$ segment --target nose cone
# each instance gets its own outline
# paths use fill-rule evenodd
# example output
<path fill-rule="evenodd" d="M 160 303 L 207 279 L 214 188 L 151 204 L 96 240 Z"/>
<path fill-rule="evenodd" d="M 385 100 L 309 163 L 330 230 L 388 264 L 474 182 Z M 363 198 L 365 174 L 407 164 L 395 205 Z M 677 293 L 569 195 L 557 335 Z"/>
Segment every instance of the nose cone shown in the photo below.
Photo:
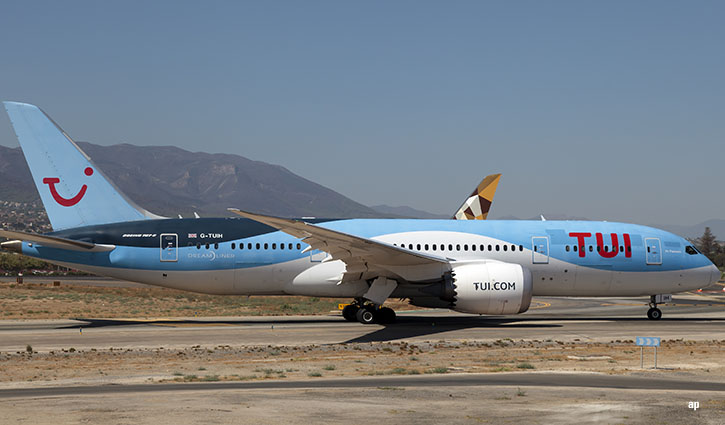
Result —
<path fill-rule="evenodd" d="M 721 273 L 719 269 L 713 264 L 711 267 L 711 285 L 713 285 L 719 281 L 721 276 Z"/>

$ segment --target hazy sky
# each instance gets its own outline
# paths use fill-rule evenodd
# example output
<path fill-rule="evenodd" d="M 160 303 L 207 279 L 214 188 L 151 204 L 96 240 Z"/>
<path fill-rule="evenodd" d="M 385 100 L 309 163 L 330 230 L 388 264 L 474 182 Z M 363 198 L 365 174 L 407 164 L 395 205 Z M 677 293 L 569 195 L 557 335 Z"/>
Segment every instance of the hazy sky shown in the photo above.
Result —
<path fill-rule="evenodd" d="M 407 205 L 437 213 L 452 213 L 485 174 L 503 172 L 491 215 L 528 217 L 546 213 L 642 223 L 692 224 L 711 218 L 725 218 L 725 1 L 579 1 L 380 1 L 129 2 L 27 1 L 3 2 L 0 18 L 0 99 L 35 103 L 52 116 L 74 139 L 102 144 L 173 145 L 192 151 L 227 152 L 280 165 L 365 204 Z M 4 112 L 0 117 L 0 145 L 18 146 Z"/>

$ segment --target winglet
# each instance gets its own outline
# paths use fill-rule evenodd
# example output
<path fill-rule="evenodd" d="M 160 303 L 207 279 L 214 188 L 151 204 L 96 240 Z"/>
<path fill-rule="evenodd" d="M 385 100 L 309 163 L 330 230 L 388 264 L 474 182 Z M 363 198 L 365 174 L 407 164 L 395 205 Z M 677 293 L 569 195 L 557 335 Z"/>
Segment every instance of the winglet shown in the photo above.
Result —
<path fill-rule="evenodd" d="M 452 218 L 459 220 L 484 220 L 486 219 L 492 203 L 501 175 L 500 173 L 487 175 L 479 184 L 473 192 L 461 206 Z"/>

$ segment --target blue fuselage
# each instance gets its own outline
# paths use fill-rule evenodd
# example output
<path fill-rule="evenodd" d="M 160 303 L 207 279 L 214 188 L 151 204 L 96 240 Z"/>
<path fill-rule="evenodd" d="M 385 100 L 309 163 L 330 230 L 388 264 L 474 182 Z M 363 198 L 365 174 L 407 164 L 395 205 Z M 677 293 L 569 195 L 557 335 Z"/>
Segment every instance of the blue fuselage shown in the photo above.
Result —
<path fill-rule="evenodd" d="M 385 219 L 308 220 L 326 228 L 445 258 L 452 262 L 486 260 L 516 263 L 530 269 L 534 275 L 534 295 L 635 295 L 683 291 L 705 286 L 711 282 L 717 270 L 707 258 L 695 250 L 687 240 L 662 230 L 633 224 L 585 221 L 474 221 Z M 80 269 L 130 280 L 202 292 L 251 294 L 268 293 L 295 293 L 294 283 L 300 274 L 318 266 L 320 285 L 335 279 L 326 275 L 340 272 L 329 265 L 321 267 L 326 254 L 315 250 L 303 253 L 307 245 L 295 237 L 254 221 L 242 218 L 148 220 L 84 227 L 57 232 L 52 235 L 99 244 L 114 245 L 116 249 L 106 252 L 85 252 L 56 249 L 24 243 L 22 253 Z"/>

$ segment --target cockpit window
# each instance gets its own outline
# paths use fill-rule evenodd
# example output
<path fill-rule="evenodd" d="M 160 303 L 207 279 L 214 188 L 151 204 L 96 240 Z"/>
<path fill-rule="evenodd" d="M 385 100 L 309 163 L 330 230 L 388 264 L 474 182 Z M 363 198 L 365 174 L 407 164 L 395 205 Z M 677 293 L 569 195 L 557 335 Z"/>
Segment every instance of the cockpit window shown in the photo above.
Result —
<path fill-rule="evenodd" d="M 685 252 L 690 255 L 695 255 L 699 253 L 699 251 L 693 246 L 687 246 L 686 245 Z"/>

